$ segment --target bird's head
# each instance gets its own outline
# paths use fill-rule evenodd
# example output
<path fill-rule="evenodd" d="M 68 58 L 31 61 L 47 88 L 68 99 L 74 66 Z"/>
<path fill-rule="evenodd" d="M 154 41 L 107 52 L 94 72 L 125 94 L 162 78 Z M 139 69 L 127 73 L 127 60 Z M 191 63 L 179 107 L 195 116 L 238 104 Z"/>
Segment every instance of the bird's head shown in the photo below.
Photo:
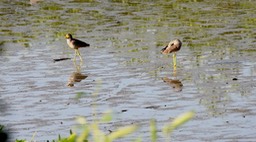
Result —
<path fill-rule="evenodd" d="M 176 40 L 171 41 L 166 47 L 161 50 L 162 53 L 165 54 L 166 54 L 179 51 L 182 45 L 182 42 L 178 39 L 174 39 Z"/>
<path fill-rule="evenodd" d="M 65 38 L 68 39 L 72 39 L 72 35 L 69 33 L 65 35 Z"/>
<path fill-rule="evenodd" d="M 176 48 L 180 49 L 182 45 L 182 42 L 178 39 L 174 39 L 176 40 L 171 41 L 168 46 L 171 47 L 175 46 Z"/>

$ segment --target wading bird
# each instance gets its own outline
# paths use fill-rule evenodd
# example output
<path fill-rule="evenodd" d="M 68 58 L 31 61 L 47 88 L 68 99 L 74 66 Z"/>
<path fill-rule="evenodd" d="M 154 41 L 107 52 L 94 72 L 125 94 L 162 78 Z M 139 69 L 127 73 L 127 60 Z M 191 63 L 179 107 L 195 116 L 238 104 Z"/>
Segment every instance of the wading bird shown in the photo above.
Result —
<path fill-rule="evenodd" d="M 162 54 L 168 54 L 173 52 L 173 66 L 176 67 L 176 63 L 177 65 L 176 60 L 176 52 L 179 51 L 182 45 L 182 42 L 178 39 L 176 39 L 170 42 L 169 43 L 166 47 L 161 50 Z"/>
<path fill-rule="evenodd" d="M 67 44 L 68 44 L 70 48 L 75 49 L 75 53 L 74 62 L 76 59 L 77 54 L 82 62 L 83 61 L 81 55 L 79 51 L 79 48 L 84 47 L 88 47 L 91 45 L 77 39 L 73 38 L 71 34 L 66 34 L 66 36 L 65 36 L 67 40 Z"/>

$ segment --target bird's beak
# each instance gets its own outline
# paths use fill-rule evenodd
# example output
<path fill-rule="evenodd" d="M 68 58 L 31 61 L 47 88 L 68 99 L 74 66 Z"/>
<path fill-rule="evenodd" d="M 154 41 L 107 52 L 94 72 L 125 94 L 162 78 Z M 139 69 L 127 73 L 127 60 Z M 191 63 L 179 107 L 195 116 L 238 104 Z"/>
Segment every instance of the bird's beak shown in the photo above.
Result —
<path fill-rule="evenodd" d="M 68 39 L 69 37 L 68 33 L 67 35 L 66 33 L 65 38 Z"/>
<path fill-rule="evenodd" d="M 164 52 L 168 46 L 169 45 L 166 46 L 160 50 L 162 51 L 160 52 L 164 53 Z"/>

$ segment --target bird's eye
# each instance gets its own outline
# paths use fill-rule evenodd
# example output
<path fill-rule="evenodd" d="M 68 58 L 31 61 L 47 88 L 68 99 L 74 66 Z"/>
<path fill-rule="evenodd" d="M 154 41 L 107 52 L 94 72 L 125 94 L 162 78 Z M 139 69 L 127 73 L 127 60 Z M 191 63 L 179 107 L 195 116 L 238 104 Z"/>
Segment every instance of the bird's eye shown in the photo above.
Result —
<path fill-rule="evenodd" d="M 170 45 L 173 46 L 175 44 L 173 43 Z"/>

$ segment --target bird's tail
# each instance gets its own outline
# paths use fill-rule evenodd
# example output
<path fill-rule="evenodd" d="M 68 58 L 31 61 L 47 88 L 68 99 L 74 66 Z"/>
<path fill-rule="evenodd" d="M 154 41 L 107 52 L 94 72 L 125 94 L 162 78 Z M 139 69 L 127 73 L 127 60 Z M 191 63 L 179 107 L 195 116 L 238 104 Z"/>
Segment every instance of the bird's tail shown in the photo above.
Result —
<path fill-rule="evenodd" d="M 84 43 L 82 47 L 79 48 L 83 48 L 88 47 L 91 45 L 87 43 Z"/>

